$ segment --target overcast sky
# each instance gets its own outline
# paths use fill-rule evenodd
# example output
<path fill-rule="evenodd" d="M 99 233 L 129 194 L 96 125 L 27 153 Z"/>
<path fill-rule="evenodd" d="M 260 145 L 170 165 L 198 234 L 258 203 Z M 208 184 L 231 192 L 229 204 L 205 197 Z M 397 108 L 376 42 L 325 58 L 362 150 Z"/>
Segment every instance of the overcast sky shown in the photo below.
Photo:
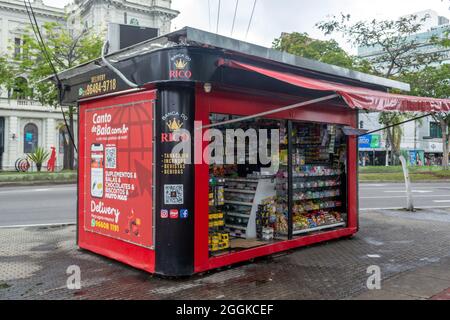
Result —
<path fill-rule="evenodd" d="M 450 17 L 450 1 L 446 0 L 257 0 L 252 24 L 246 40 L 264 46 L 270 46 L 273 39 L 277 37 L 283 32 L 290 32 L 294 31 L 305 32 L 316 38 L 324 38 L 322 34 L 315 28 L 315 24 L 330 15 L 338 14 L 342 12 L 351 14 L 353 20 L 366 20 L 376 18 L 385 19 L 394 19 L 403 15 L 427 9 L 433 9 L 443 16 Z M 217 17 L 219 0 L 172 0 L 172 7 L 181 13 L 172 23 L 172 29 L 179 29 L 185 26 L 194 27 L 215 32 L 217 25 Z M 239 3 L 233 37 L 244 40 L 254 0 L 239 0 Z M 218 30 L 220 34 L 230 36 L 236 0 L 221 0 L 221 6 Z M 70 0 L 43 0 L 46 4 L 61 7 Z M 336 38 L 345 49 L 353 53 L 355 51 L 342 39 Z"/>

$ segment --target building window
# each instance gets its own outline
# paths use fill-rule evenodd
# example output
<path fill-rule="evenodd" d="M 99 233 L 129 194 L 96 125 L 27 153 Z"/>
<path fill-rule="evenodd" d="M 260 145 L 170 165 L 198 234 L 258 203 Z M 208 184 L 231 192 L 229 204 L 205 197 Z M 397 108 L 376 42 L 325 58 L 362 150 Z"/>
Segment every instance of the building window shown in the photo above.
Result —
<path fill-rule="evenodd" d="M 19 38 L 14 38 L 14 57 L 17 58 L 20 56 L 21 50 L 21 39 Z"/>
<path fill-rule="evenodd" d="M 36 125 L 32 123 L 28 123 L 24 128 L 24 140 L 23 138 L 24 144 L 24 153 L 34 153 L 38 145 L 38 129 Z"/>
<path fill-rule="evenodd" d="M 25 46 L 27 45 L 25 44 L 27 44 L 25 40 L 23 40 L 22 43 L 23 50 L 22 51 L 22 60 L 28 59 L 29 57 L 29 48 Z"/>
<path fill-rule="evenodd" d="M 124 12 L 124 24 L 127 24 L 128 22 L 127 16 L 127 12 Z"/>
<path fill-rule="evenodd" d="M 137 18 L 131 18 L 130 21 L 130 25 L 139 26 L 139 22 Z"/>
<path fill-rule="evenodd" d="M 430 122 L 430 137 L 433 138 L 442 138 L 442 129 L 439 123 L 437 122 Z"/>

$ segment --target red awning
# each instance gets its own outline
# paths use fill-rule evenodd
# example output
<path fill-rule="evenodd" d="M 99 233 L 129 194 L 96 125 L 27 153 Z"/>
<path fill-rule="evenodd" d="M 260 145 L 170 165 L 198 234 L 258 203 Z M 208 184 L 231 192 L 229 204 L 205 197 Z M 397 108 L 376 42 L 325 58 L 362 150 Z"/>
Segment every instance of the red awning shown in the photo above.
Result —
<path fill-rule="evenodd" d="M 334 92 L 340 95 L 349 107 L 374 111 L 390 111 L 413 112 L 425 112 L 429 113 L 436 112 L 450 112 L 450 99 L 440 99 L 394 94 L 353 86 L 337 83 L 309 78 L 289 73 L 275 71 L 262 68 L 235 61 L 221 61 L 221 65 L 252 71 L 293 85 L 304 88 L 313 90 Z"/>

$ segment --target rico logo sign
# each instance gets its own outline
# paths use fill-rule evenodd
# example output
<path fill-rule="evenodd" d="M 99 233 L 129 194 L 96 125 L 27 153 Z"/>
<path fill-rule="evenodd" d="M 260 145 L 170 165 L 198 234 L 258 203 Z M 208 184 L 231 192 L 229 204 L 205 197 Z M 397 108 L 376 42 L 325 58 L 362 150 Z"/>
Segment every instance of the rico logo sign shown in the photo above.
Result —
<path fill-rule="evenodd" d="M 189 79 L 192 77 L 192 73 L 190 69 L 190 65 L 191 59 L 188 55 L 184 54 L 176 54 L 170 58 L 171 62 L 170 63 L 169 77 L 171 80 L 174 79 Z"/>

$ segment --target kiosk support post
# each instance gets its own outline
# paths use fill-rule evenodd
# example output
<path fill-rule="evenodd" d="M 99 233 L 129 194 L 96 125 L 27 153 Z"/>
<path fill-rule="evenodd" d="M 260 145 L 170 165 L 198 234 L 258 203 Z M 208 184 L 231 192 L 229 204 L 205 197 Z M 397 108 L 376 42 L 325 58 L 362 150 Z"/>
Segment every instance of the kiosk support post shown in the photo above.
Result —
<path fill-rule="evenodd" d="M 180 153 L 172 154 L 172 149 L 180 141 L 175 141 L 173 133 L 178 129 L 184 129 L 193 134 L 195 114 L 195 92 L 193 86 L 159 87 L 156 111 L 156 152 L 155 157 L 156 185 L 156 233 L 155 242 L 156 254 L 155 261 L 157 273 L 170 276 L 182 276 L 194 274 L 194 193 L 195 187 L 193 163 L 179 164 L 181 160 L 192 157 L 194 153 L 192 139 L 190 139 L 190 150 L 184 150 Z"/>

